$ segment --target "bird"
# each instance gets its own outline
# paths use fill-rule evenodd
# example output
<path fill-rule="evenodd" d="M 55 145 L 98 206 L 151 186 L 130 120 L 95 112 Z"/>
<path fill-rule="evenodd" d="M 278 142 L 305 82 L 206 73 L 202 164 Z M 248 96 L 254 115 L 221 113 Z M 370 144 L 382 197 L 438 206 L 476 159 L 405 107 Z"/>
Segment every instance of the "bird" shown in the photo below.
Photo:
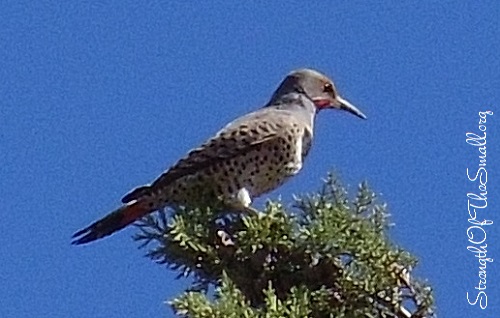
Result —
<path fill-rule="evenodd" d="M 74 234 L 72 244 L 85 244 L 113 234 L 149 214 L 167 207 L 190 206 L 208 206 L 217 202 L 237 212 L 257 211 L 250 206 L 253 199 L 277 188 L 300 171 L 312 144 L 315 118 L 320 111 L 328 109 L 343 110 L 365 120 L 366 115 L 345 99 L 340 96 L 332 80 L 315 69 L 304 68 L 291 71 L 278 86 L 268 102 L 263 107 L 236 119 L 228 124 L 199 147 L 194 149 L 149 184 L 137 187 L 123 197 L 121 206 L 107 215 Z"/>

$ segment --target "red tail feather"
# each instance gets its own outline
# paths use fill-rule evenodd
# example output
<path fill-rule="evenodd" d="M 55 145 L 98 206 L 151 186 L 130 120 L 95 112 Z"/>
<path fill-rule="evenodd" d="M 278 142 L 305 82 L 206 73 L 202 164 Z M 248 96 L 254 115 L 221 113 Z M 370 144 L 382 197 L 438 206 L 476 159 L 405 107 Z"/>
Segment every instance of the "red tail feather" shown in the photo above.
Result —
<path fill-rule="evenodd" d="M 87 227 L 77 232 L 72 236 L 75 240 L 71 243 L 76 245 L 85 244 L 112 234 L 113 233 L 122 229 L 133 222 L 155 210 L 150 207 L 147 203 L 138 201 L 140 202 L 135 202 L 124 205 L 106 216 Z"/>

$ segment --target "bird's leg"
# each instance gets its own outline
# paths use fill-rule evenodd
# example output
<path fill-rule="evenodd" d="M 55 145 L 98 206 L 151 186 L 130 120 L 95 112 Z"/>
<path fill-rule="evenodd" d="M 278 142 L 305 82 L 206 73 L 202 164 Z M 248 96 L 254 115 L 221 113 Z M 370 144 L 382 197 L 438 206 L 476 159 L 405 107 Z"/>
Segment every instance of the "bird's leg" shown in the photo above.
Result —
<path fill-rule="evenodd" d="M 218 197 L 228 209 L 235 211 L 242 212 L 250 214 L 258 215 L 261 213 L 252 207 L 251 206 L 251 198 L 249 193 L 247 189 L 241 187 L 237 193 L 232 196 L 228 198 Z M 221 243 L 225 246 L 234 246 L 235 244 L 231 236 L 224 230 L 221 229 L 217 231 L 217 234 L 221 240 Z"/>
<path fill-rule="evenodd" d="M 254 208 L 250 206 L 249 206 L 245 208 L 244 211 L 249 214 L 259 215 L 261 212 Z"/>
<path fill-rule="evenodd" d="M 246 188 L 242 188 L 238 190 L 238 192 L 230 199 L 225 201 L 225 203 L 229 208 L 234 210 L 237 211 L 245 212 L 250 214 L 254 214 L 258 215 L 260 212 L 251 206 L 252 201 L 249 193 L 247 189 Z"/>

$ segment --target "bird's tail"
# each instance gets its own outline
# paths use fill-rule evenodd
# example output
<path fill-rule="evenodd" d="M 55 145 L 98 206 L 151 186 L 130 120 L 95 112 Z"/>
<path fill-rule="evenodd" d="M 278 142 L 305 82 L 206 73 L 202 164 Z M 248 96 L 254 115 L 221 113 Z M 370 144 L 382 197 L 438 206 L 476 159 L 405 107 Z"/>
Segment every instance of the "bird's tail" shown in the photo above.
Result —
<path fill-rule="evenodd" d="M 151 202 L 147 202 L 140 200 L 142 201 L 133 201 L 124 205 L 97 221 L 85 228 L 75 233 L 72 237 L 73 239 L 72 244 L 78 245 L 85 244 L 104 237 L 122 229 L 142 217 L 158 209 L 152 205 Z"/>

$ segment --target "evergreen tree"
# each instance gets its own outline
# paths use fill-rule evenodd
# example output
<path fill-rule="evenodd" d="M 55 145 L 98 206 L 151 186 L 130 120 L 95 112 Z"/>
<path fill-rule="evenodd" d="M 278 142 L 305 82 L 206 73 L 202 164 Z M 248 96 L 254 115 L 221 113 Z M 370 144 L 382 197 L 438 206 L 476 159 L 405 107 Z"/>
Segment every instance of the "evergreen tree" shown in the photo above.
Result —
<path fill-rule="evenodd" d="M 209 207 L 194 210 L 178 209 L 167 219 L 165 212 L 143 219 L 138 226 L 140 230 L 135 239 L 149 249 L 148 256 L 155 261 L 179 272 L 179 277 L 192 275 L 195 281 L 192 288 L 170 302 L 175 313 L 181 317 L 361 317 L 411 317 L 415 318 L 434 317 L 432 289 L 426 283 L 410 275 L 417 262 L 415 257 L 389 241 L 387 231 L 390 226 L 386 205 L 378 202 L 376 196 L 365 183 L 360 184 L 357 195 L 351 200 L 336 177 L 329 175 L 319 193 L 297 197 L 293 206 L 288 210 L 279 202 L 268 202 L 264 212 L 252 215 L 223 213 Z"/>

